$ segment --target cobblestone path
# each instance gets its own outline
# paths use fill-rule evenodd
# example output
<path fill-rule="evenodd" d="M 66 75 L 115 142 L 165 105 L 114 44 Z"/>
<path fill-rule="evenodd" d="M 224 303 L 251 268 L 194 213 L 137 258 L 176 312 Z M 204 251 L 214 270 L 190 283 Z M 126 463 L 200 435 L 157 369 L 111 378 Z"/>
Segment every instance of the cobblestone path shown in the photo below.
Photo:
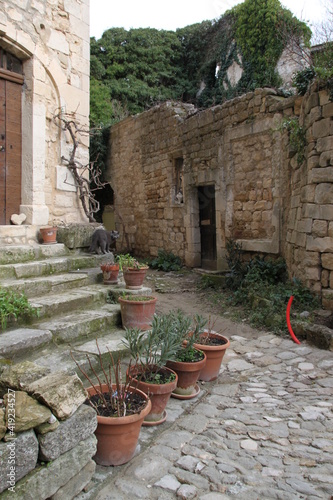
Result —
<path fill-rule="evenodd" d="M 333 491 L 333 352 L 321 350 L 305 343 L 298 345 L 291 340 L 273 335 L 264 335 L 256 339 L 248 339 L 238 336 L 230 336 L 231 345 L 226 354 L 218 380 L 200 385 L 200 394 L 194 399 L 183 401 L 171 398 L 167 408 L 168 420 L 160 426 L 143 428 L 140 437 L 140 449 L 134 459 L 124 466 L 111 468 L 97 467 L 92 489 L 80 497 L 102 500 L 148 499 L 165 500 L 178 498 L 183 499 L 220 500 L 234 498 L 245 500 L 257 500 L 332 499 Z"/>

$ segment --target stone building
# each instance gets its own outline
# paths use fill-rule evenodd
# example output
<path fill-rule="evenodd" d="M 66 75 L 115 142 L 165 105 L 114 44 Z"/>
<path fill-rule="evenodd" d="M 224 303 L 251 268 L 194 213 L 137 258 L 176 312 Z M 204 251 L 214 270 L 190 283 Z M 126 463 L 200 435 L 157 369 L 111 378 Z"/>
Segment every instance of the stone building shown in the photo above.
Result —
<path fill-rule="evenodd" d="M 68 158 L 72 145 L 70 139 L 55 122 L 54 117 L 60 113 L 68 115 L 75 114 L 75 118 L 81 127 L 89 127 L 89 71 L 90 49 L 89 26 L 89 0 L 3 0 L 0 15 L 0 143 L 0 241 L 4 243 L 27 242 L 35 240 L 38 227 L 49 224 L 58 223 L 86 222 L 71 175 L 62 158 Z M 82 141 L 78 150 L 77 158 L 84 164 L 88 164 L 88 137 L 81 137 Z M 26 218 L 22 226 L 10 226 L 12 214 Z"/>
<path fill-rule="evenodd" d="M 169 102 L 136 116 L 130 117 L 111 128 L 111 151 L 108 177 L 114 191 L 117 229 L 128 236 L 122 240 L 124 246 L 129 243 L 132 251 L 143 256 L 156 256 L 160 247 L 178 255 L 187 266 L 221 270 L 225 268 L 226 238 L 232 238 L 240 242 L 245 251 L 285 257 L 290 274 L 301 279 L 303 283 L 322 295 L 324 305 L 333 309 L 333 108 L 326 90 L 314 87 L 304 98 L 295 96 L 287 98 L 279 97 L 274 90 L 260 89 L 217 106 L 200 112 L 190 105 Z M 306 144 L 303 161 L 297 161 L 297 155 L 289 141 L 288 133 L 282 125 L 294 117 L 299 118 L 299 122 L 306 134 Z"/>

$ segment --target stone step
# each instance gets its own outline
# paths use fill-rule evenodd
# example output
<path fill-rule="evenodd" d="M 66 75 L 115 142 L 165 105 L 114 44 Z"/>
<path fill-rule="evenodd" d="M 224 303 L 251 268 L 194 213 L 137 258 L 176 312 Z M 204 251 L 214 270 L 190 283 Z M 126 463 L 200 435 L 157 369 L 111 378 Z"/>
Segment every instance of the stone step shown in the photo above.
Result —
<path fill-rule="evenodd" d="M 41 366 L 46 367 L 52 372 L 62 371 L 69 374 L 76 373 L 79 375 L 85 386 L 89 385 L 74 361 L 72 360 L 71 351 L 78 364 L 87 374 L 95 379 L 93 370 L 100 375 L 101 371 L 100 359 L 96 343 L 97 339 L 102 361 L 107 367 L 110 360 L 109 350 L 115 361 L 120 357 L 121 359 L 129 357 L 127 349 L 122 345 L 121 341 L 124 335 L 125 330 L 114 328 L 102 336 L 98 335 L 83 342 L 81 341 L 74 342 L 70 347 L 64 344 L 56 345 L 53 343 L 46 344 L 38 349 L 31 350 L 23 356 L 16 357 L 15 362 L 26 360 L 33 362 Z M 90 362 L 88 360 L 87 356 L 89 356 Z"/>
<path fill-rule="evenodd" d="M 17 328 L 1 333 L 0 338 L 0 359 L 5 360 L 12 360 L 23 355 L 28 352 L 32 352 L 36 349 L 52 342 L 52 331 L 33 328 Z"/>
<path fill-rule="evenodd" d="M 15 279 L 17 280 L 10 279 L 1 281 L 1 287 L 18 292 L 24 292 L 28 298 L 44 295 L 50 293 L 56 293 L 65 292 L 70 289 L 88 285 L 88 284 L 92 282 L 88 272 L 74 272 L 70 273 L 53 275 L 24 279 Z"/>
<path fill-rule="evenodd" d="M 64 343 L 69 344 L 78 339 L 87 338 L 93 334 L 98 336 L 103 335 L 109 331 L 111 327 L 113 327 L 120 323 L 120 306 L 115 304 L 105 304 L 97 309 L 83 310 L 77 310 L 73 313 L 59 316 L 32 325 L 38 329 L 50 331 L 54 340 L 57 344 Z"/>
<path fill-rule="evenodd" d="M 1 265 L 0 266 L 0 278 L 5 279 L 19 279 L 33 277 L 38 277 L 51 274 L 56 274 L 73 271 L 79 271 L 83 269 L 97 267 L 95 268 L 100 269 L 100 264 L 113 257 L 110 255 L 97 255 L 76 253 L 72 255 L 64 255 L 48 257 L 38 260 L 32 260 L 25 262 L 13 262 Z"/>
<path fill-rule="evenodd" d="M 67 255 L 69 254 L 69 250 L 67 248 L 64 244 L 44 245 L 40 245 L 36 243 L 35 245 L 0 245 L 0 264 L 2 265 L 26 262 L 32 261 L 45 258 L 52 257 Z"/>
<path fill-rule="evenodd" d="M 49 317 L 67 313 L 74 310 L 88 309 L 99 304 L 104 305 L 107 301 L 109 294 L 109 289 L 107 286 L 100 284 L 93 284 L 88 286 L 75 289 L 58 294 L 49 294 L 45 296 L 31 298 L 29 302 L 32 306 L 38 309 L 39 314 L 39 318 Z"/>

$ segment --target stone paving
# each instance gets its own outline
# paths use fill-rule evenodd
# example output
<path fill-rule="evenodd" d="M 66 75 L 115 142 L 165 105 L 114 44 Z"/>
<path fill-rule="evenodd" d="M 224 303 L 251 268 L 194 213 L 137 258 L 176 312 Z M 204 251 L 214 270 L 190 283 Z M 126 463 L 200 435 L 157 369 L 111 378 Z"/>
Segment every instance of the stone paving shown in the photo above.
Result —
<path fill-rule="evenodd" d="M 231 345 L 225 356 L 218 380 L 210 383 L 200 383 L 200 394 L 194 399 L 183 401 L 171 398 L 167 408 L 168 420 L 160 426 L 142 428 L 139 449 L 132 461 L 121 467 L 98 467 L 89 490 L 77 499 L 95 498 L 99 500 L 146 499 L 166 500 L 178 498 L 183 499 L 220 500 L 231 498 L 250 500 L 333 499 L 333 352 L 322 350 L 305 343 L 298 345 L 288 338 L 265 334 L 259 338 L 250 340 L 238 336 L 230 337 Z"/>

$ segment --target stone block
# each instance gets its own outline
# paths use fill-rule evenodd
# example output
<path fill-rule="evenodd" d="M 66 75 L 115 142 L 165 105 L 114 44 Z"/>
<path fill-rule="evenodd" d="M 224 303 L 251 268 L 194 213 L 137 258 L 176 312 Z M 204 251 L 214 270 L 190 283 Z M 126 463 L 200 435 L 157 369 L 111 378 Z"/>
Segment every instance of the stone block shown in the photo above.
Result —
<path fill-rule="evenodd" d="M 328 135 L 330 126 L 330 118 L 326 118 L 321 120 L 314 123 L 312 128 L 314 140 L 315 139 L 322 137 L 326 137 Z"/>
<path fill-rule="evenodd" d="M 321 255 L 321 259 L 323 268 L 330 270 L 333 270 L 333 253 L 324 253 Z M 333 251 L 333 247 L 331 250 Z"/>
<path fill-rule="evenodd" d="M 329 102 L 323 106 L 322 109 L 322 115 L 324 118 L 328 117 L 332 117 L 333 115 L 333 102 Z"/>
<path fill-rule="evenodd" d="M 331 183 L 321 183 L 317 185 L 315 193 L 315 202 L 322 205 L 332 203 L 333 201 L 333 182 Z"/>
<path fill-rule="evenodd" d="M 333 289 L 328 289 L 330 290 L 323 290 L 322 293 L 322 304 L 324 308 L 329 310 L 333 311 Z"/>
<path fill-rule="evenodd" d="M 323 183 L 327 182 L 329 183 L 333 182 L 333 167 L 321 167 L 319 168 L 313 168 L 309 173 L 309 183 Z"/>
<path fill-rule="evenodd" d="M 51 462 L 46 466 L 38 467 L 16 484 L 15 490 L 16 498 L 20 499 L 29 500 L 46 499 L 51 497 L 61 488 L 67 484 L 73 479 L 75 480 L 80 471 L 89 463 L 96 452 L 96 445 L 97 441 L 95 436 L 91 436 L 85 440 L 82 441 L 74 448 L 59 457 L 58 459 Z M 12 498 L 12 492 L 8 491 L 2 494 L 2 499 L 9 500 Z"/>
<path fill-rule="evenodd" d="M 46 375 L 50 373 L 50 369 L 47 367 L 43 367 L 29 361 L 25 361 L 15 365 L 11 365 L 3 367 L 0 377 L 0 388 L 7 390 L 8 387 L 12 389 L 19 390 L 23 389 L 28 384 L 33 382 Z"/>
<path fill-rule="evenodd" d="M 57 491 L 49 500 L 55 500 L 74 499 L 88 484 L 91 480 L 96 468 L 96 463 L 91 459 L 71 480 Z"/>
<path fill-rule="evenodd" d="M 52 414 L 50 410 L 22 391 L 15 391 L 15 433 L 29 430 L 51 419 Z M 6 410 L 6 423 L 8 428 L 8 417 L 10 416 L 8 404 L 8 400 L 11 401 L 11 399 L 7 393 L 4 397 L 4 402 Z"/>
<path fill-rule="evenodd" d="M 66 420 L 62 421 L 55 431 L 43 435 L 39 435 L 38 438 L 40 448 L 39 455 L 39 459 L 43 461 L 49 461 L 54 460 L 77 445 L 81 441 L 93 434 L 97 426 L 97 421 L 96 412 L 90 407 L 86 405 L 81 405 L 75 413 L 71 417 Z"/>
<path fill-rule="evenodd" d="M 312 235 L 315 236 L 320 237 L 324 237 L 328 236 L 328 225 L 327 221 L 318 220 L 314 220 L 312 224 Z"/>
<path fill-rule="evenodd" d="M 303 203 L 312 203 L 314 202 L 315 190 L 316 186 L 314 185 L 308 185 L 304 187 L 303 187 L 301 191 L 300 200 Z"/>
<path fill-rule="evenodd" d="M 307 235 L 306 248 L 309 251 L 325 252 L 329 252 L 332 250 L 333 246 L 333 238 L 328 237 L 322 238 L 313 238 L 313 236 Z"/>
<path fill-rule="evenodd" d="M 329 137 L 320 138 L 317 140 L 317 144 L 316 146 L 317 152 L 321 153 L 325 151 L 332 151 L 333 149 L 333 136 L 327 136 Z"/>
<path fill-rule="evenodd" d="M 37 399 L 49 407 L 57 418 L 61 420 L 68 418 L 83 404 L 87 397 L 81 381 L 77 375 L 68 375 L 58 372 L 50 374 L 28 385 L 26 389 L 28 393 L 32 394 Z"/>
<path fill-rule="evenodd" d="M 58 227 L 57 237 L 57 241 L 66 245 L 69 249 L 82 248 L 89 247 L 91 243 L 91 238 L 94 231 L 102 226 L 98 223 L 88 224 L 77 224 L 73 223 L 63 227 L 61 226 Z"/>
<path fill-rule="evenodd" d="M 326 167 L 332 165 L 333 165 L 333 151 L 326 151 L 322 153 L 321 154 L 319 158 L 319 166 L 322 167 Z"/>
<path fill-rule="evenodd" d="M 35 434 L 33 430 L 17 434 L 15 438 L 11 439 L 6 442 L 0 442 L 0 493 L 2 492 L 12 485 L 8 483 L 9 475 L 13 470 L 11 467 L 15 466 L 15 481 L 16 483 L 36 467 L 38 456 L 38 442 Z M 8 491 L 8 498 L 10 498 L 13 493 L 12 491 Z M 16 498 L 26 498 L 24 495 Z M 16 486 L 15 488 L 15 493 L 17 493 Z M 39 497 L 35 497 L 36 500 Z"/>

